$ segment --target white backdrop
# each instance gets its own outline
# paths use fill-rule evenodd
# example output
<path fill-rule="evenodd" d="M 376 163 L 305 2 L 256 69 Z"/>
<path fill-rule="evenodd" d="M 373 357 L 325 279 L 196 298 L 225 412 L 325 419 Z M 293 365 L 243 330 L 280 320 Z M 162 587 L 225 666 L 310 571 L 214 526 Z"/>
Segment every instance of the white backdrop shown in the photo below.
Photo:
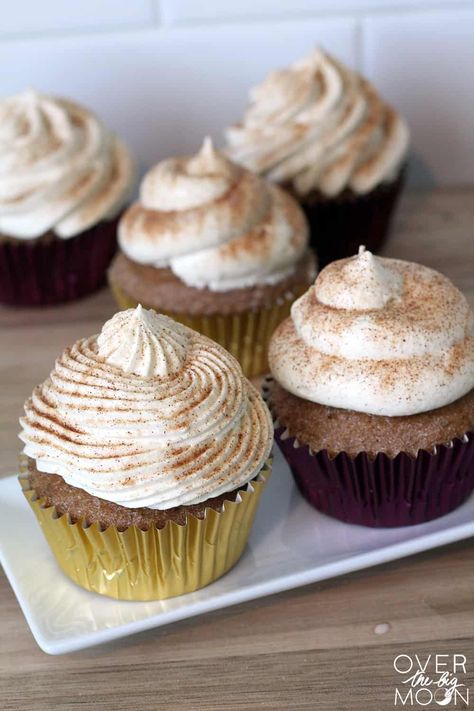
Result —
<path fill-rule="evenodd" d="M 46 92 L 59 93 L 81 101 L 92 108 L 126 139 L 143 169 L 166 155 L 195 150 L 206 133 L 222 143 L 222 129 L 242 114 L 249 86 L 263 78 L 266 72 L 306 54 L 317 43 L 371 78 L 383 95 L 405 115 L 413 132 L 414 154 L 410 181 L 416 185 L 474 183 L 474 2 L 412 0 L 132 0 L 82 0 L 78 4 L 57 0 L 18 0 L 3 7 L 0 23 L 0 95 L 13 94 L 29 86 Z"/>

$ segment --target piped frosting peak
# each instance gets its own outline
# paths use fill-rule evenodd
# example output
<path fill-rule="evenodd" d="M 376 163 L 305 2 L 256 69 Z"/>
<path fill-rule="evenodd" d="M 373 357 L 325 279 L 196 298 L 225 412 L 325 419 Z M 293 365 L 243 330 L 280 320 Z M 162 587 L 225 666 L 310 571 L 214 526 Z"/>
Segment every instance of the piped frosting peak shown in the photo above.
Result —
<path fill-rule="evenodd" d="M 190 336 L 175 328 L 175 322 L 163 315 L 159 315 L 152 310 L 146 310 L 140 304 L 135 308 L 118 313 L 104 325 L 97 340 L 98 352 L 109 364 L 117 366 L 125 373 L 130 373 L 144 377 L 167 377 L 179 371 L 185 362 L 190 342 Z"/>
<path fill-rule="evenodd" d="M 197 155 L 168 158 L 154 166 L 143 179 L 139 200 L 124 214 L 119 227 L 119 241 L 122 251 L 134 262 L 169 269 L 188 286 L 223 291 L 275 283 L 291 274 L 307 248 L 308 230 L 303 211 L 291 196 L 277 187 L 268 185 L 262 178 L 234 164 L 214 147 L 210 139 L 206 139 Z"/>
<path fill-rule="evenodd" d="M 272 72 L 259 86 L 251 90 L 249 104 L 242 121 L 226 130 L 227 153 L 234 161 L 279 183 L 291 183 L 295 192 L 303 196 L 315 189 L 328 197 L 336 196 L 347 188 L 358 194 L 368 193 L 381 183 L 394 180 L 407 154 L 409 134 L 406 124 L 396 112 L 383 101 L 369 82 L 337 61 L 326 52 L 316 48 L 310 55 L 282 70 Z"/>
<path fill-rule="evenodd" d="M 197 503 L 240 487 L 258 475 L 270 452 L 273 434 L 270 415 L 260 395 L 244 376 L 238 362 L 218 344 L 180 324 L 139 306 L 118 314 L 105 324 L 100 335 L 79 340 L 59 357 L 49 378 L 35 389 L 26 403 L 20 437 L 24 443 L 24 453 L 34 459 L 40 471 L 62 475 L 65 481 L 93 495 L 130 508 L 145 507 L 163 509 Z"/>
<path fill-rule="evenodd" d="M 86 230 L 100 221 L 114 218 L 127 200 L 134 180 L 134 167 L 129 153 L 121 141 L 108 130 L 91 111 L 66 99 L 47 96 L 30 89 L 20 94 L 0 101 L 0 232 L 21 239 L 34 239 L 51 230 L 60 238 L 66 239 Z"/>
<path fill-rule="evenodd" d="M 291 316 L 276 331 L 271 341 L 269 357 L 271 370 L 278 381 L 289 391 L 305 399 L 326 405 L 379 415 L 394 416 L 411 415 L 441 407 L 463 396 L 474 387 L 474 315 L 463 295 L 448 279 L 436 271 L 415 263 L 378 257 L 362 249 L 357 256 L 331 263 L 319 274 L 314 285 L 292 305 Z"/>
<path fill-rule="evenodd" d="M 403 286 L 403 278 L 399 273 L 387 267 L 362 245 L 357 256 L 348 259 L 345 263 L 334 262 L 323 270 L 314 287 L 318 301 L 333 308 L 360 311 L 376 309 L 381 309 L 392 299 L 400 298 Z"/>

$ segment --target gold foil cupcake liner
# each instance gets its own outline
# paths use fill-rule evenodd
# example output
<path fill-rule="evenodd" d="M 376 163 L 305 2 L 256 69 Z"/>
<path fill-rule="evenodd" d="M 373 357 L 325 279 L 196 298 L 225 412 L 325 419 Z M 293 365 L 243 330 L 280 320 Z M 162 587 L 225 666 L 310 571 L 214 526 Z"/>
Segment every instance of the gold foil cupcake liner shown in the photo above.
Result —
<path fill-rule="evenodd" d="M 278 299 L 272 305 L 258 309 L 223 315 L 218 314 L 212 315 L 188 314 L 163 310 L 153 305 L 141 304 L 147 308 L 152 308 L 195 330 L 217 342 L 229 351 L 239 362 L 246 377 L 255 377 L 268 371 L 268 348 L 271 337 L 276 328 L 283 320 L 289 316 L 292 303 L 307 290 L 308 283 L 298 288 L 294 288 Z M 115 284 L 110 283 L 111 290 L 119 306 L 123 309 L 134 308 L 138 305 L 138 301 L 132 298 L 123 290 Z"/>
<path fill-rule="evenodd" d="M 189 515 L 184 526 L 170 520 L 162 530 L 152 526 L 147 532 L 132 526 L 121 532 L 112 526 L 102 531 L 97 524 L 88 525 L 82 520 L 73 523 L 67 513 L 59 516 L 53 506 L 45 506 L 44 499 L 36 497 L 35 491 L 31 489 L 23 463 L 19 479 L 24 493 L 38 520 L 57 562 L 65 574 L 80 586 L 88 590 L 122 600 L 159 600 L 191 592 L 210 584 L 230 570 L 241 557 L 249 536 L 259 501 L 271 473 L 271 460 L 268 460 L 258 476 L 237 493 L 236 501 L 225 501 L 221 511 L 206 508 L 203 520 Z"/>

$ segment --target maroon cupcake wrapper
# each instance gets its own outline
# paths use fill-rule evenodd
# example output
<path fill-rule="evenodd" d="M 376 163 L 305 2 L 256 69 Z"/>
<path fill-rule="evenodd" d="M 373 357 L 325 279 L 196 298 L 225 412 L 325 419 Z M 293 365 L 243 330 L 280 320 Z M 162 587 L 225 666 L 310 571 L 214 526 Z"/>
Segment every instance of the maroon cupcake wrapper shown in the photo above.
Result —
<path fill-rule="evenodd" d="M 275 420 L 275 439 L 287 461 L 299 490 L 307 501 L 318 510 L 330 516 L 349 523 L 372 527 L 395 527 L 419 524 L 443 516 L 461 505 L 474 492 L 474 432 L 470 432 L 446 445 L 437 445 L 431 453 L 421 449 L 416 457 L 403 452 L 392 458 L 381 452 L 373 459 L 365 451 L 352 458 L 343 452 L 331 458 L 326 450 L 315 452 L 289 435 L 288 430 Z M 264 392 L 268 403 L 268 390 Z"/>
<path fill-rule="evenodd" d="M 77 299 L 91 293 L 105 284 L 106 271 L 116 250 L 116 234 L 118 218 L 111 221 L 102 222 L 76 236 L 69 239 L 60 239 L 52 234 L 32 241 L 26 240 L 0 239 L 0 302 L 18 306 L 41 306 L 61 303 Z"/>
<path fill-rule="evenodd" d="M 357 196 L 352 194 L 343 195 L 336 198 L 325 198 L 319 194 L 311 193 L 303 199 L 298 198 L 305 212 L 310 225 L 310 244 L 317 254 L 320 269 L 332 261 L 354 255 L 358 250 L 360 244 L 365 245 L 368 250 L 375 252 L 379 250 L 387 237 L 394 209 L 403 186 L 406 172 L 405 168 L 393 182 L 380 185 L 366 195 Z"/>

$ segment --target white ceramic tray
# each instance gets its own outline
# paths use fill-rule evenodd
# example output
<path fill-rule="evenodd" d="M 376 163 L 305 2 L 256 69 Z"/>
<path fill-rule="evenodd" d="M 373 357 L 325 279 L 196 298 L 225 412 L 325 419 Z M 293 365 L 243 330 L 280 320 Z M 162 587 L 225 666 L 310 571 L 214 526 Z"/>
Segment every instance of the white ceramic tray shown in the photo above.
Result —
<path fill-rule="evenodd" d="M 368 567 L 472 536 L 474 532 L 474 496 L 455 512 L 435 521 L 409 528 L 376 530 L 340 523 L 316 512 L 300 496 L 293 483 L 288 467 L 277 450 L 275 454 L 274 472 L 261 503 L 248 547 L 237 566 L 217 582 L 197 592 L 161 602 L 120 602 L 85 591 L 70 581 L 57 566 L 15 477 L 0 480 L 0 499 L 2 506 L 0 521 L 0 559 L 35 639 L 44 651 L 53 654 L 66 653 L 245 601 Z"/>

